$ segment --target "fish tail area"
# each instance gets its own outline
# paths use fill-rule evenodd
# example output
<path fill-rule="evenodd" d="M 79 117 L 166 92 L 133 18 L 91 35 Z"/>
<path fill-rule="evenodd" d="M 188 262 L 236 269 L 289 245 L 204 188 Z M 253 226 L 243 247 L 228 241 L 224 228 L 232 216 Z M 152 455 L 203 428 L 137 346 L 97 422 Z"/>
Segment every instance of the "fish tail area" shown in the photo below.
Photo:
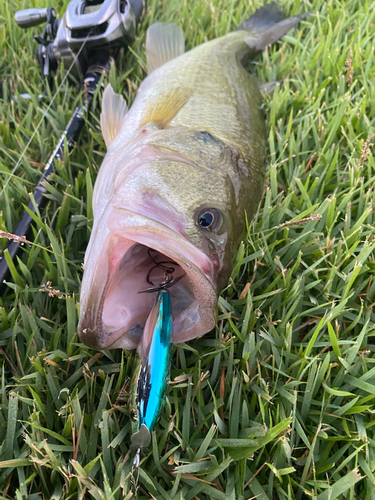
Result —
<path fill-rule="evenodd" d="M 284 14 L 283 10 L 280 5 L 276 2 L 272 2 L 264 6 L 259 9 L 250 17 L 241 24 L 236 30 L 257 31 L 261 31 L 269 28 L 273 26 L 284 19 Z"/>
<path fill-rule="evenodd" d="M 248 19 L 238 27 L 236 31 L 246 31 L 249 35 L 245 40 L 250 49 L 258 51 L 262 51 L 265 47 L 274 43 L 281 38 L 293 27 L 308 16 L 310 12 L 285 19 L 283 11 L 280 5 L 275 1 L 264 6 L 258 10 Z"/>

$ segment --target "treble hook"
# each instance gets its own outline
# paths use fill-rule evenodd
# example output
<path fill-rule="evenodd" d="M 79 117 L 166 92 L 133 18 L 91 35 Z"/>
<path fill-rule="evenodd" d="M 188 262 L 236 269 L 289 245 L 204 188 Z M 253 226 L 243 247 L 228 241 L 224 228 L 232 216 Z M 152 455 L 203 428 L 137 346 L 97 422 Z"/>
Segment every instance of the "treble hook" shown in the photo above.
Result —
<path fill-rule="evenodd" d="M 150 276 L 153 270 L 157 268 L 164 270 L 164 281 L 171 281 L 168 277 L 173 275 L 175 268 L 173 267 L 166 267 L 161 264 L 167 263 L 172 261 L 162 261 L 164 262 L 157 263 L 153 266 L 151 268 L 148 273 L 147 278 L 147 282 L 152 285 L 155 286 L 153 282 L 150 280 Z"/>
<path fill-rule="evenodd" d="M 154 263 L 154 266 L 152 266 L 147 275 L 147 282 L 153 287 L 137 292 L 140 293 L 150 293 L 155 292 L 169 288 L 179 281 L 184 277 L 186 273 L 173 279 L 173 274 L 176 269 L 172 266 L 166 266 L 166 264 L 177 264 L 173 261 L 169 260 L 158 262 L 155 260 L 154 256 L 151 255 L 151 251 L 157 251 L 148 247 L 148 254 Z M 157 268 L 164 270 L 164 281 L 157 286 L 152 282 L 150 278 L 152 271 Z"/>
<path fill-rule="evenodd" d="M 171 287 L 179 281 L 184 277 L 186 273 L 184 273 L 184 274 L 168 282 L 162 282 L 159 286 L 155 286 L 138 292 L 139 293 L 148 293 L 157 292 L 163 290 L 165 290 Z"/>

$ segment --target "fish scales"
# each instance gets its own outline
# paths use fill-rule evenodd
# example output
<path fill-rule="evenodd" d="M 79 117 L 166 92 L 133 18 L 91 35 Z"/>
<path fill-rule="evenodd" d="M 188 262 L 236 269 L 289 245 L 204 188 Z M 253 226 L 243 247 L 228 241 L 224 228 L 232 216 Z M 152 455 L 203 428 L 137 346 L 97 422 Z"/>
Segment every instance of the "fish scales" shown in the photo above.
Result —
<path fill-rule="evenodd" d="M 107 146 L 107 152 L 95 185 L 93 200 L 94 226 L 85 258 L 85 269 L 81 293 L 80 338 L 94 348 L 121 347 L 128 349 L 137 348 L 141 356 L 143 328 L 154 303 L 152 297 L 137 293 L 148 287 L 149 275 L 154 261 L 150 257 L 149 249 L 153 250 L 159 261 L 173 261 L 177 275 L 182 277 L 170 290 L 173 319 L 173 343 L 182 342 L 205 334 L 215 326 L 217 314 L 217 295 L 230 276 L 233 257 L 236 253 L 245 229 L 245 217 L 251 218 L 260 200 L 266 161 L 266 131 L 261 105 L 262 100 L 257 80 L 245 71 L 242 61 L 280 38 L 305 16 L 283 19 L 281 8 L 274 2 L 265 6 L 235 31 L 182 54 L 184 42 L 181 29 L 160 23 L 149 28 L 146 45 L 150 74 L 142 83 L 132 107 L 127 112 L 126 103 L 108 85 L 103 96 L 102 127 Z M 163 277 L 154 275 L 152 281 L 156 283 Z"/>
<path fill-rule="evenodd" d="M 192 96 L 171 122 L 171 126 L 178 125 L 194 128 L 199 127 L 212 133 L 224 143 L 237 146 L 242 156 L 246 157 L 248 161 L 254 160 L 253 165 L 261 170 L 255 161 L 258 157 L 261 162 L 264 158 L 265 142 L 265 131 L 263 118 L 260 108 L 262 100 L 256 79 L 244 70 L 240 61 L 247 48 L 245 40 L 250 34 L 245 31 L 237 31 L 219 39 L 213 40 L 191 50 L 160 68 L 150 75 L 140 88 L 142 99 L 140 107 L 149 92 L 151 100 L 164 93 L 168 85 L 174 87 L 188 87 L 192 89 Z M 254 127 L 254 121 L 259 121 L 259 127 Z"/>

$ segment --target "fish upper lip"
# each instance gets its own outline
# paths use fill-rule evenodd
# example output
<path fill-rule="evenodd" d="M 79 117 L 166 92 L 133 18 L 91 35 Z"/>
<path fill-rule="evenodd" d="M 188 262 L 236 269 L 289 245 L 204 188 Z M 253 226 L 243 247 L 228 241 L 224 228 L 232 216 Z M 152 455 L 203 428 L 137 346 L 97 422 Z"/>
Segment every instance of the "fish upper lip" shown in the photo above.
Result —
<path fill-rule="evenodd" d="M 109 221 L 107 225 L 111 233 L 119 235 L 126 233 L 127 237 L 134 237 L 134 241 L 149 246 L 173 259 L 178 260 L 183 269 L 185 265 L 190 271 L 192 264 L 202 271 L 213 287 L 214 267 L 212 261 L 203 251 L 198 248 L 177 230 L 160 221 L 156 220 L 127 208 L 119 207 L 114 207 L 114 211 L 123 213 L 128 220 L 133 220 L 133 223 L 128 223 L 123 226 L 117 223 Z M 171 240 L 176 244 L 174 248 L 164 246 L 160 236 L 164 236 L 166 242 Z M 183 251 L 178 255 L 175 250 L 179 243 Z M 150 238 L 150 235 L 156 235 L 156 239 Z M 152 241 L 152 245 L 148 245 L 147 241 Z M 140 233 L 146 229 L 144 236 Z M 184 255 L 184 259 L 180 258 Z"/>

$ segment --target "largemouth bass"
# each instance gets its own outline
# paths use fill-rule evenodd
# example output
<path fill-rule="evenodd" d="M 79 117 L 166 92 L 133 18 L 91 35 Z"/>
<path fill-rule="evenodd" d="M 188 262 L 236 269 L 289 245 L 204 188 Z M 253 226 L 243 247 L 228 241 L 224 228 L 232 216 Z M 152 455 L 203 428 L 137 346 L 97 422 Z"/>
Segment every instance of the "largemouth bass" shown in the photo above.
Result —
<path fill-rule="evenodd" d="M 203 335 L 214 327 L 216 322 L 218 293 L 230 277 L 232 258 L 236 253 L 244 232 L 246 217 L 251 218 L 260 200 L 266 164 L 266 130 L 261 107 L 262 99 L 258 81 L 244 70 L 242 62 L 279 39 L 305 16 L 284 19 L 280 8 L 274 1 L 258 11 L 235 31 L 185 52 L 182 30 L 175 25 L 159 23 L 149 28 L 146 43 L 149 76 L 142 83 L 132 107 L 128 111 L 124 99 L 107 86 L 104 94 L 101 120 L 102 130 L 108 149 L 95 185 L 93 201 L 94 225 L 85 257 L 78 332 L 83 342 L 96 349 L 113 348 L 138 349 L 141 357 L 149 347 L 142 339 L 145 323 L 155 303 L 155 294 L 138 294 L 152 284 L 158 285 L 163 279 L 163 271 L 154 262 L 175 262 L 175 277 L 182 277 L 169 289 L 173 316 L 173 343 L 180 343 Z"/>

